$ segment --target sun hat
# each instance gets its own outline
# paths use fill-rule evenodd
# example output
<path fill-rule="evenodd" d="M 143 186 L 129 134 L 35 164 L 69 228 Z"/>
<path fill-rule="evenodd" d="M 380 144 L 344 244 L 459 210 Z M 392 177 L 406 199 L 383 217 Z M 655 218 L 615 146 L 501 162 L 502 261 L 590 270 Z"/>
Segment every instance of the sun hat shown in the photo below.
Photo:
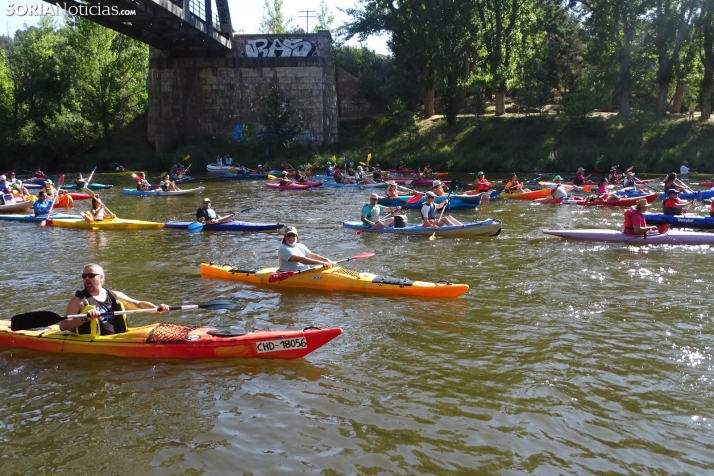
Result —
<path fill-rule="evenodd" d="M 484 172 L 483 171 L 479 171 L 477 174 L 477 176 L 485 175 L 484 174 Z"/>
<path fill-rule="evenodd" d="M 437 187 L 443 185 L 443 183 L 439 180 L 434 180 L 432 183 L 432 188 Z"/>
<path fill-rule="evenodd" d="M 436 196 L 436 194 L 430 191 L 426 192 L 426 197 L 430 197 L 435 198 Z"/>
<path fill-rule="evenodd" d="M 563 180 L 561 176 L 560 175 L 556 175 L 553 179 L 553 181 L 561 181 Z"/>
<path fill-rule="evenodd" d="M 295 234 L 296 236 L 296 242 L 300 242 L 299 237 L 296 227 L 290 226 L 289 226 L 285 228 L 285 230 L 283 242 L 285 242 L 285 238 L 286 238 L 288 234 Z"/>
<path fill-rule="evenodd" d="M 585 170 L 585 169 L 581 167 L 577 169 L 577 172 L 584 172 Z"/>
<path fill-rule="evenodd" d="M 629 172 L 628 171 L 627 176 L 632 177 L 634 177 L 635 173 L 634 175 L 634 172 Z"/>
<path fill-rule="evenodd" d="M 610 169 L 610 171 L 615 171 L 617 170 L 617 166 L 612 166 Z"/>
<path fill-rule="evenodd" d="M 652 206 L 647 202 L 647 200 L 643 198 L 644 199 L 641 199 L 637 200 L 636 204 L 636 208 L 643 208 Z"/>
<path fill-rule="evenodd" d="M 282 174 L 283 175 L 287 176 L 288 174 L 288 172 L 287 171 L 283 171 Z"/>
<path fill-rule="evenodd" d="M 211 202 L 210 198 L 204 198 L 203 200 L 204 204 L 206 202 L 210 203 Z"/>
<path fill-rule="evenodd" d="M 684 161 L 681 163 L 685 164 L 688 164 L 688 161 Z"/>
<path fill-rule="evenodd" d="M 378 199 L 379 197 L 380 196 L 376 193 L 373 193 L 370 195 L 370 199 Z"/>
<path fill-rule="evenodd" d="M 388 186 L 395 186 L 396 188 L 397 184 L 396 182 L 392 180 L 393 181 L 388 181 L 386 182 Z"/>
<path fill-rule="evenodd" d="M 6 176 L 4 175 L 0 175 L 0 181 L 4 181 L 6 180 Z"/>

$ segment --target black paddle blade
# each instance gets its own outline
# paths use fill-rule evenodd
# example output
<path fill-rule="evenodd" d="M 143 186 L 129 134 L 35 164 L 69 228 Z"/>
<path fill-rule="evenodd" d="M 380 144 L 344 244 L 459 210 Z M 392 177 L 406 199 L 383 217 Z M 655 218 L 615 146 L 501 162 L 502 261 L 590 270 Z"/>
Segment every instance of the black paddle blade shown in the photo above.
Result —
<path fill-rule="evenodd" d="M 45 327 L 56 324 L 63 320 L 65 317 L 50 311 L 35 311 L 14 316 L 11 319 L 11 330 L 13 331 L 24 330 L 41 327 Z"/>
<path fill-rule="evenodd" d="M 214 300 L 204 304 L 198 305 L 199 308 L 211 310 L 230 309 L 236 308 L 237 304 L 231 302 L 226 300 Z"/>

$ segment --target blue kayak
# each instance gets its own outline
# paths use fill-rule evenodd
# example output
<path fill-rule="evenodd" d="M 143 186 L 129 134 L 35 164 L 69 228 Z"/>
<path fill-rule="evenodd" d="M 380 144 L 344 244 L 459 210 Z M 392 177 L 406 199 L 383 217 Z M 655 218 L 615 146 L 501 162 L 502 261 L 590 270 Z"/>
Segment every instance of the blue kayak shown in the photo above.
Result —
<path fill-rule="evenodd" d="M 237 221 L 215 224 L 208 224 L 203 226 L 203 231 L 263 231 L 276 230 L 282 228 L 285 224 L 277 223 L 257 223 Z M 188 229 L 193 222 L 168 222 L 164 224 L 164 228 L 181 229 Z"/>
<path fill-rule="evenodd" d="M 170 175 L 170 180 L 175 181 L 186 181 L 191 180 L 191 176 L 189 175 L 179 175 L 181 176 L 174 175 Z"/>
<path fill-rule="evenodd" d="M 268 178 L 268 174 L 258 174 L 254 173 L 248 174 L 237 174 L 234 173 L 230 174 L 220 174 L 219 177 L 222 178 L 227 179 L 250 180 L 257 180 L 264 179 Z"/>
<path fill-rule="evenodd" d="M 714 229 L 714 217 L 704 216 L 691 214 L 675 215 L 667 215 L 663 213 L 642 213 L 648 223 L 657 225 L 668 224 L 674 227 L 683 228 L 706 229 Z"/>
<path fill-rule="evenodd" d="M 436 229 L 429 227 L 424 227 L 419 224 L 410 225 L 399 228 L 393 226 L 385 227 L 367 226 L 360 222 L 343 222 L 343 227 L 352 229 L 378 233 L 415 235 L 431 236 L 433 233 L 437 236 L 454 237 L 496 236 L 500 234 L 502 226 L 501 221 L 490 219 L 477 222 L 465 223 L 461 225 L 457 225 L 441 226 Z"/>
<path fill-rule="evenodd" d="M 32 215 L 4 214 L 0 214 L 0 220 L 4 220 L 24 222 L 31 222 L 35 223 L 43 221 L 48 219 L 48 215 L 40 215 L 36 216 Z M 57 213 L 53 213 L 51 216 L 52 219 L 79 219 L 84 218 L 80 215 Z"/>
<path fill-rule="evenodd" d="M 125 195 L 146 196 L 169 196 L 192 195 L 201 193 L 206 187 L 197 187 L 197 188 L 173 191 L 164 191 L 159 188 L 152 190 L 123 189 L 121 193 Z"/>
<path fill-rule="evenodd" d="M 404 208 L 415 209 L 420 209 L 425 202 L 425 198 L 424 196 L 419 200 L 412 203 L 406 203 L 415 196 L 411 195 L 404 195 L 397 198 L 389 198 L 383 197 L 379 198 L 378 203 L 385 206 L 392 207 L 400 206 Z M 456 207 L 475 208 L 480 205 L 482 197 L 481 193 L 474 195 L 451 195 L 449 204 L 446 209 L 462 209 L 460 208 L 453 208 Z M 447 200 L 448 196 L 444 195 L 435 197 L 435 203 L 440 203 Z M 471 205 L 466 207 L 465 204 Z"/>
<path fill-rule="evenodd" d="M 109 189 L 113 187 L 113 185 L 108 185 L 96 183 L 91 182 L 89 185 L 81 186 L 74 184 L 70 184 L 62 185 L 61 189 L 66 190 L 80 190 L 85 187 L 92 190 L 99 189 Z"/>
<path fill-rule="evenodd" d="M 678 198 L 685 200 L 690 200 L 692 199 L 701 200 L 714 198 L 714 189 L 710 189 L 712 190 L 708 190 L 685 193 L 678 193 Z M 625 190 L 621 190 L 615 193 L 618 195 L 629 197 L 632 198 L 641 197 L 653 193 L 650 191 L 639 191 Z M 667 198 L 665 193 L 660 193 L 658 199 L 663 200 Z"/>

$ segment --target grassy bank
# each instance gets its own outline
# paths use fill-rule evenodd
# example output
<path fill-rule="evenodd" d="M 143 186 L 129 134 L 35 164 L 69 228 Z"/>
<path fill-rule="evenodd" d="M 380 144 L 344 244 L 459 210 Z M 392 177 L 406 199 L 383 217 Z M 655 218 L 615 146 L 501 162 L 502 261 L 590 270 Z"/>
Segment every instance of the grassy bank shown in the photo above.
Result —
<path fill-rule="evenodd" d="M 193 164 L 192 169 L 201 172 L 218 155 L 231 154 L 235 161 L 254 166 L 267 160 L 276 167 L 285 159 L 295 166 L 318 162 L 321 166 L 333 156 L 347 156 L 350 161 L 365 161 L 368 153 L 373 155 L 372 163 L 392 167 L 401 159 L 414 168 L 428 161 L 441 170 L 503 172 L 572 172 L 582 165 L 588 172 L 594 168 L 604 171 L 617 164 L 627 167 L 634 164 L 636 172 L 663 173 L 678 169 L 683 159 L 707 173 L 714 172 L 714 122 L 687 121 L 683 116 L 658 117 L 640 113 L 624 119 L 613 114 L 574 120 L 552 115 L 509 116 L 460 117 L 454 127 L 449 127 L 441 117 L 435 117 L 409 126 L 389 118 L 368 117 L 340 120 L 340 143 L 319 148 L 295 147 L 267 159 L 261 147 L 238 142 L 210 139 L 185 144 L 166 154 L 157 154 L 146 140 L 146 116 L 142 116 L 112 136 L 109 143 L 57 165 L 64 171 L 89 170 L 96 165 L 106 172 L 114 161 L 132 169 L 160 171 L 190 155 L 184 165 Z"/>

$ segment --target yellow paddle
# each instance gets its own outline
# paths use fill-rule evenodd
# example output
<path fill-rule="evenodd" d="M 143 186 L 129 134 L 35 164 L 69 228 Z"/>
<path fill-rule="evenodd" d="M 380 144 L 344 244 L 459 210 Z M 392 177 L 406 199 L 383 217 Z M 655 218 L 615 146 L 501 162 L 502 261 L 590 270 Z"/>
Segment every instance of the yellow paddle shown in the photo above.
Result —
<path fill-rule="evenodd" d="M 371 159 L 372 154 L 370 152 L 367 157 L 367 161 L 368 165 Z"/>
<path fill-rule="evenodd" d="M 183 161 L 187 161 L 190 157 L 190 155 L 186 155 L 183 159 Z"/>
<path fill-rule="evenodd" d="M 268 179 L 273 180 L 275 180 L 279 178 L 273 175 L 269 174 L 268 175 Z"/>

